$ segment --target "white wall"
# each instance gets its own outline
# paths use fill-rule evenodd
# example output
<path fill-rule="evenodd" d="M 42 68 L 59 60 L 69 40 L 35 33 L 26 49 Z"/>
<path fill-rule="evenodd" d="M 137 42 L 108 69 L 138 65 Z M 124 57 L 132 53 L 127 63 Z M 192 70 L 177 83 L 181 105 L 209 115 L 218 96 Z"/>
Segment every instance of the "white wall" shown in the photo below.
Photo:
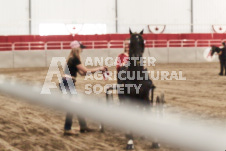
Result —
<path fill-rule="evenodd" d="M 191 0 L 118 0 L 118 29 L 119 33 L 128 33 L 129 26 L 135 31 L 139 31 L 144 28 L 146 33 L 149 33 L 147 25 L 152 24 L 165 24 L 166 25 L 165 33 L 190 33 L 190 22 L 191 18 L 190 14 L 191 10 L 190 5 Z M 115 0 L 31 0 L 32 4 L 32 34 L 39 34 L 39 23 L 53 23 L 76 24 L 95 24 L 99 23 L 107 25 L 107 33 L 115 33 L 115 20 L 116 22 L 115 13 Z M 28 4 L 29 0 L 0 0 L 0 35 L 21 35 L 29 33 L 28 24 L 29 26 L 28 13 Z M 226 0 L 193 0 L 194 6 L 194 32 L 202 32 L 209 33 L 213 32 L 211 25 L 216 24 L 226 24 L 225 13 L 226 15 Z"/>
<path fill-rule="evenodd" d="M 147 34 L 148 30 L 147 25 L 154 24 L 163 24 L 167 25 L 165 31 L 165 32 L 169 33 L 180 32 L 190 32 L 190 0 L 120 0 L 118 1 L 119 27 L 119 32 L 123 33 L 128 32 L 129 27 L 130 27 L 134 30 L 140 30 L 145 27 L 145 31 Z M 178 26 L 171 26 L 174 24 L 189 24 L 185 26 L 184 25 L 184 29 L 180 31 L 178 30 Z"/>
<path fill-rule="evenodd" d="M 0 51 L 0 68 L 13 68 L 14 66 L 14 58 L 13 60 L 14 57 L 12 51 Z"/>
<path fill-rule="evenodd" d="M 35 34 L 39 34 L 38 30 L 40 22 L 41 23 L 54 23 L 75 24 L 106 24 L 107 26 L 107 30 L 110 34 L 111 33 L 115 32 L 115 9 L 114 0 L 32 0 L 32 22 L 33 20 L 32 26 L 33 24 L 32 33 Z"/>
<path fill-rule="evenodd" d="M 28 0 L 0 0 L 0 35 L 20 35 L 29 34 L 29 14 Z"/>
<path fill-rule="evenodd" d="M 14 66 L 15 68 L 30 67 L 44 67 L 46 66 L 45 51 L 35 50 L 31 50 L 33 51 L 16 51 L 12 52 L 14 56 L 14 60 L 13 63 L 14 61 Z"/>
<path fill-rule="evenodd" d="M 212 31 L 213 33 L 212 27 L 210 26 L 202 26 L 204 25 L 208 25 L 225 24 L 226 26 L 226 21 L 225 17 L 226 13 L 226 0 L 193 0 L 194 2 L 194 24 L 196 24 L 196 26 L 194 26 L 194 32 L 205 33 Z"/>

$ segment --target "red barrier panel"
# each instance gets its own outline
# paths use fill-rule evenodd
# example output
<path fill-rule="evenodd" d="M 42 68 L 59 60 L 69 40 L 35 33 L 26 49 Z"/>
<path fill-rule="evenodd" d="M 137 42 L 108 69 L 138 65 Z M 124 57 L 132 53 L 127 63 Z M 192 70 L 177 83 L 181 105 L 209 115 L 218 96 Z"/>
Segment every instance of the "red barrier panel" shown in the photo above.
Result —
<path fill-rule="evenodd" d="M 129 34 L 107 34 L 105 35 L 75 35 L 74 37 L 70 35 L 50 36 L 39 36 L 35 35 L 19 36 L 0 36 L 0 51 L 21 50 L 59 50 L 70 49 L 70 42 L 74 40 L 80 40 L 83 44 L 87 46 L 87 49 L 95 49 L 118 48 L 124 48 L 124 40 L 130 36 Z M 145 45 L 147 48 L 166 47 L 209 47 L 213 45 L 220 46 L 223 41 L 225 41 L 226 34 L 144 34 L 143 36 L 146 42 Z"/>
<path fill-rule="evenodd" d="M 49 36 L 31 35 L 27 35 L 7 36 L 0 36 L 0 43 L 7 43 L 12 42 L 10 43 L 19 42 L 35 42 L 40 41 L 44 42 L 55 41 L 71 41 L 75 40 L 84 41 L 104 41 L 121 40 L 125 40 L 125 39 L 130 37 L 130 35 L 128 34 L 107 34 L 105 35 L 74 35 L 76 36 L 68 35 L 59 35 Z M 198 34 L 143 34 L 144 39 L 147 40 L 184 40 L 182 39 L 191 40 L 203 40 L 210 39 L 208 40 L 224 39 L 226 38 L 226 34 L 221 34 L 213 33 L 215 34 L 208 33 L 200 34 L 196 33 Z"/>
<path fill-rule="evenodd" d="M 12 43 L 0 43 L 0 51 L 8 51 L 13 50 L 12 45 Z"/>

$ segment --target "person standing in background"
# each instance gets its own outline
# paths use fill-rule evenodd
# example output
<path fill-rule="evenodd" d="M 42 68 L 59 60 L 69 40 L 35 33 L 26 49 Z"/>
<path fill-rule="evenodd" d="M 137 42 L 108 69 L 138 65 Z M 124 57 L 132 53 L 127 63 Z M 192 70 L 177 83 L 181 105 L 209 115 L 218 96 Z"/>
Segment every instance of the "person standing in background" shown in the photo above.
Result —
<path fill-rule="evenodd" d="M 83 50 L 85 47 L 81 42 L 77 41 L 73 41 L 70 45 L 71 47 L 71 51 L 69 55 L 67 60 L 67 64 L 69 71 L 65 70 L 64 75 L 61 82 L 60 86 L 61 92 L 62 90 L 61 84 L 62 85 L 64 85 L 65 89 L 66 89 L 67 93 L 71 93 L 73 91 L 75 92 L 75 85 L 77 74 L 78 73 L 81 75 L 85 76 L 87 72 L 96 73 L 94 72 L 101 71 L 103 72 L 108 69 L 107 68 L 102 66 L 103 67 L 99 67 L 91 69 L 86 68 L 81 62 L 80 55 L 80 54 Z M 64 127 L 64 134 L 67 135 L 76 135 L 77 133 L 71 129 L 72 125 L 73 114 L 67 112 Z M 88 127 L 84 117 L 78 116 L 77 115 L 80 127 L 80 131 L 81 133 L 90 132 L 94 131 L 94 130 Z M 70 90 L 72 89 L 70 88 L 74 88 L 74 90 Z M 72 81 L 74 82 L 69 82 L 67 81 Z"/>

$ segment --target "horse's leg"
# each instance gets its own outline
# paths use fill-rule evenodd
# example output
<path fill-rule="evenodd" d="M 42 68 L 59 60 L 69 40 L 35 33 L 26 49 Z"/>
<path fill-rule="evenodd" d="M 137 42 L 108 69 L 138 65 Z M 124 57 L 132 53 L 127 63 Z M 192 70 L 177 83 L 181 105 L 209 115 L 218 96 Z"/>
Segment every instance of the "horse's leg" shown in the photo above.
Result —
<path fill-rule="evenodd" d="M 128 140 L 126 148 L 126 150 L 133 150 L 134 149 L 134 145 L 133 141 L 134 143 L 133 138 L 134 140 L 133 135 L 130 131 L 130 133 L 128 133 L 127 132 L 126 137 Z"/>
<path fill-rule="evenodd" d="M 225 74 L 226 76 L 226 60 L 224 60 L 224 64 Z"/>
<path fill-rule="evenodd" d="M 113 98 L 113 94 L 109 94 L 109 91 L 115 89 L 113 87 L 109 87 L 106 91 L 106 102 L 109 103 L 111 99 L 112 101 Z M 104 125 L 102 122 L 100 125 L 100 132 L 104 132 Z M 117 89 L 117 88 L 116 87 L 116 89 Z"/>
<path fill-rule="evenodd" d="M 109 92 L 111 90 L 116 89 L 118 88 L 109 87 L 106 91 L 106 99 L 107 103 L 111 102 L 109 101 L 113 99 L 113 94 L 111 93 L 110 95 Z"/>
<path fill-rule="evenodd" d="M 156 114 L 158 117 L 160 113 L 161 115 L 161 107 L 162 103 L 161 105 L 162 101 L 162 97 L 157 96 L 156 99 L 156 104 L 155 108 L 157 108 L 156 112 L 157 112 Z M 160 148 L 160 144 L 158 142 L 156 138 L 152 143 L 152 144 L 151 148 L 156 149 Z"/>
<path fill-rule="evenodd" d="M 164 115 L 164 104 L 165 102 L 164 93 L 161 93 L 161 95 L 156 97 L 156 105 L 158 116 L 163 117 Z"/>
<path fill-rule="evenodd" d="M 157 110 L 157 114 L 161 119 L 164 115 L 164 106 L 163 106 L 165 102 L 164 93 L 160 94 L 162 95 L 156 97 L 156 104 Z M 152 148 L 155 149 L 160 148 L 160 144 L 158 143 L 157 139 L 155 139 L 152 144 Z"/>
<path fill-rule="evenodd" d="M 154 91 L 156 87 L 152 84 L 151 89 L 151 102 L 150 100 L 151 104 L 152 106 L 153 104 L 154 92 Z"/>
<path fill-rule="evenodd" d="M 223 69 L 224 67 L 223 63 L 224 63 L 222 59 L 220 59 L 220 71 L 219 75 L 223 75 Z"/>

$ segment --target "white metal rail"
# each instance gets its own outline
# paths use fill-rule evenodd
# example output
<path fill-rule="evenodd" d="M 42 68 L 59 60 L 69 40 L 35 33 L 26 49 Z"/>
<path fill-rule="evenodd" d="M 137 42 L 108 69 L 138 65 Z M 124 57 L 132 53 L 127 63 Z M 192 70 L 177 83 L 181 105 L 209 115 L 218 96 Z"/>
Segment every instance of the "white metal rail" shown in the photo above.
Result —
<path fill-rule="evenodd" d="M 39 41 L 41 42 L 25 42 L 5 43 L 0 43 L 0 51 L 27 50 L 59 50 L 70 49 L 70 41 L 57 41 L 43 42 Z M 162 48 L 169 47 L 209 47 L 213 45 L 220 46 L 222 42 L 226 41 L 226 39 L 222 40 L 219 39 L 215 40 L 189 40 L 186 39 L 182 40 L 146 40 L 145 44 L 147 48 L 153 48 L 164 47 Z M 124 41 L 122 40 L 113 40 L 109 41 L 81 41 L 83 44 L 87 46 L 87 49 L 91 49 L 112 48 L 124 48 Z"/>
<path fill-rule="evenodd" d="M 168 118 L 157 118 L 152 114 L 148 112 L 144 113 L 140 112 L 135 108 L 121 107 L 117 107 L 101 103 L 97 103 L 99 99 L 85 95 L 80 94 L 80 95 L 72 97 L 68 97 L 64 95 L 55 93 L 52 95 L 44 95 L 40 94 L 42 88 L 38 87 L 33 87 L 22 84 L 24 83 L 19 83 L 15 80 L 11 81 L 7 79 L 0 77 L 0 93 L 9 95 L 14 97 L 19 100 L 25 100 L 30 103 L 34 103 L 54 108 L 59 110 L 59 109 L 91 118 L 97 121 L 111 126 L 115 128 L 119 128 L 125 130 L 129 130 L 135 133 L 146 137 L 151 139 L 156 137 L 162 144 L 162 142 L 176 146 L 181 148 L 185 148 L 189 150 L 202 151 L 224 151 L 226 148 L 225 142 L 226 138 L 226 132 L 224 127 L 216 127 L 212 125 L 206 124 L 200 122 L 195 122 L 190 120 L 186 117 L 181 117 L 182 121 L 178 122 L 178 120 L 176 117 L 167 115 Z"/>

